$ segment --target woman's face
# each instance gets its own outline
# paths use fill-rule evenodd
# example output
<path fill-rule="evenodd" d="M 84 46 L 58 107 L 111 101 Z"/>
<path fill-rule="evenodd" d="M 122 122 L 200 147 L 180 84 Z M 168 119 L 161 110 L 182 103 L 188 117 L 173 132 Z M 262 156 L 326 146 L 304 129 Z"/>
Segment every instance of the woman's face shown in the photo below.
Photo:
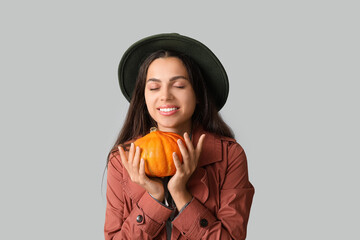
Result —
<path fill-rule="evenodd" d="M 155 59 L 149 66 L 146 78 L 145 93 L 145 99 L 148 111 L 152 118 L 157 122 L 159 130 L 167 132 L 174 132 L 182 135 L 185 132 L 191 133 L 191 118 L 194 112 L 196 104 L 196 97 L 188 76 L 186 68 L 181 60 L 175 57 L 168 57 Z"/>

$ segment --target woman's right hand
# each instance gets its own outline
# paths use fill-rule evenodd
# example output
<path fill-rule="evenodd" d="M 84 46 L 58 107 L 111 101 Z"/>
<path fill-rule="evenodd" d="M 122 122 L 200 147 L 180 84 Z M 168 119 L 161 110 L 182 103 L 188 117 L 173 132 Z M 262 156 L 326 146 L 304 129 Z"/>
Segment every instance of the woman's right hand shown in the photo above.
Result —
<path fill-rule="evenodd" d="M 132 182 L 136 183 L 143 187 L 149 194 L 156 199 L 161 202 L 164 200 L 164 189 L 162 181 L 158 178 L 149 178 L 145 173 L 145 164 L 143 159 L 140 159 L 140 155 L 141 149 L 138 147 L 135 148 L 134 143 L 131 143 L 128 158 L 127 158 L 123 149 L 120 145 L 118 147 L 121 158 L 122 163 L 128 173 L 130 177 Z"/>

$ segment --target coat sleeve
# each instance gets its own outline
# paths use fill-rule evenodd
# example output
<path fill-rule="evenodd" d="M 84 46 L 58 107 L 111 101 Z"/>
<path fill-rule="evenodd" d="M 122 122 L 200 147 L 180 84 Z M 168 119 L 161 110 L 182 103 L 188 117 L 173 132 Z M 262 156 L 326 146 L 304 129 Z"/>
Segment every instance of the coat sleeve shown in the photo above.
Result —
<path fill-rule="evenodd" d="M 249 217 L 253 196 L 255 191 L 253 186 L 249 181 L 248 176 L 247 159 L 244 151 L 240 145 L 236 143 L 232 143 L 228 148 L 227 157 L 227 167 L 224 181 L 220 190 L 220 204 L 218 212 L 214 214 L 202 204 L 199 200 L 194 197 L 187 207 L 178 216 L 172 223 L 181 233 L 189 239 L 220 239 L 224 240 L 231 239 L 244 240 L 246 236 L 247 225 Z"/>
<path fill-rule="evenodd" d="M 160 204 L 145 191 L 143 195 L 130 211 L 130 214 L 124 220 L 124 212 L 126 205 L 125 193 L 122 185 L 124 184 L 123 171 L 126 171 L 121 164 L 120 156 L 118 152 L 113 152 L 110 154 L 107 173 L 107 186 L 106 197 L 107 201 L 106 208 L 105 223 L 104 228 L 105 240 L 134 239 L 152 239 L 158 235 L 164 227 L 166 221 L 172 212 L 173 211 Z"/>

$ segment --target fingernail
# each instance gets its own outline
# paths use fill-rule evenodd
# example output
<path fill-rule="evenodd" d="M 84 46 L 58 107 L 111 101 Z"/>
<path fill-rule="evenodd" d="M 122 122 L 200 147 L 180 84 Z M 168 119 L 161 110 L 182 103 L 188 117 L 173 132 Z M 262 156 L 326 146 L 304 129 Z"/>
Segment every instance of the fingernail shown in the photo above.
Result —
<path fill-rule="evenodd" d="M 182 144 L 181 138 L 180 140 L 179 138 L 177 142 L 180 144 Z"/>

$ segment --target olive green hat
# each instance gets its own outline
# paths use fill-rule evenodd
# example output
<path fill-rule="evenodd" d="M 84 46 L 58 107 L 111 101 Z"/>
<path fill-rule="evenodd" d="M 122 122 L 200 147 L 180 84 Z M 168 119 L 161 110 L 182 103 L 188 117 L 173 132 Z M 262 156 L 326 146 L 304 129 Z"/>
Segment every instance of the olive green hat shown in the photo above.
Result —
<path fill-rule="evenodd" d="M 152 53 L 159 50 L 168 50 L 182 53 L 193 59 L 199 67 L 202 73 L 206 83 L 219 111 L 223 107 L 227 99 L 229 90 L 229 84 L 226 72 L 220 61 L 210 49 L 200 42 L 192 38 L 175 33 L 167 33 L 165 34 L 153 35 L 142 39 L 130 46 L 121 59 L 118 70 L 118 75 L 120 87 L 123 94 L 128 101 L 130 101 L 134 88 L 140 66 L 145 59 Z"/>

